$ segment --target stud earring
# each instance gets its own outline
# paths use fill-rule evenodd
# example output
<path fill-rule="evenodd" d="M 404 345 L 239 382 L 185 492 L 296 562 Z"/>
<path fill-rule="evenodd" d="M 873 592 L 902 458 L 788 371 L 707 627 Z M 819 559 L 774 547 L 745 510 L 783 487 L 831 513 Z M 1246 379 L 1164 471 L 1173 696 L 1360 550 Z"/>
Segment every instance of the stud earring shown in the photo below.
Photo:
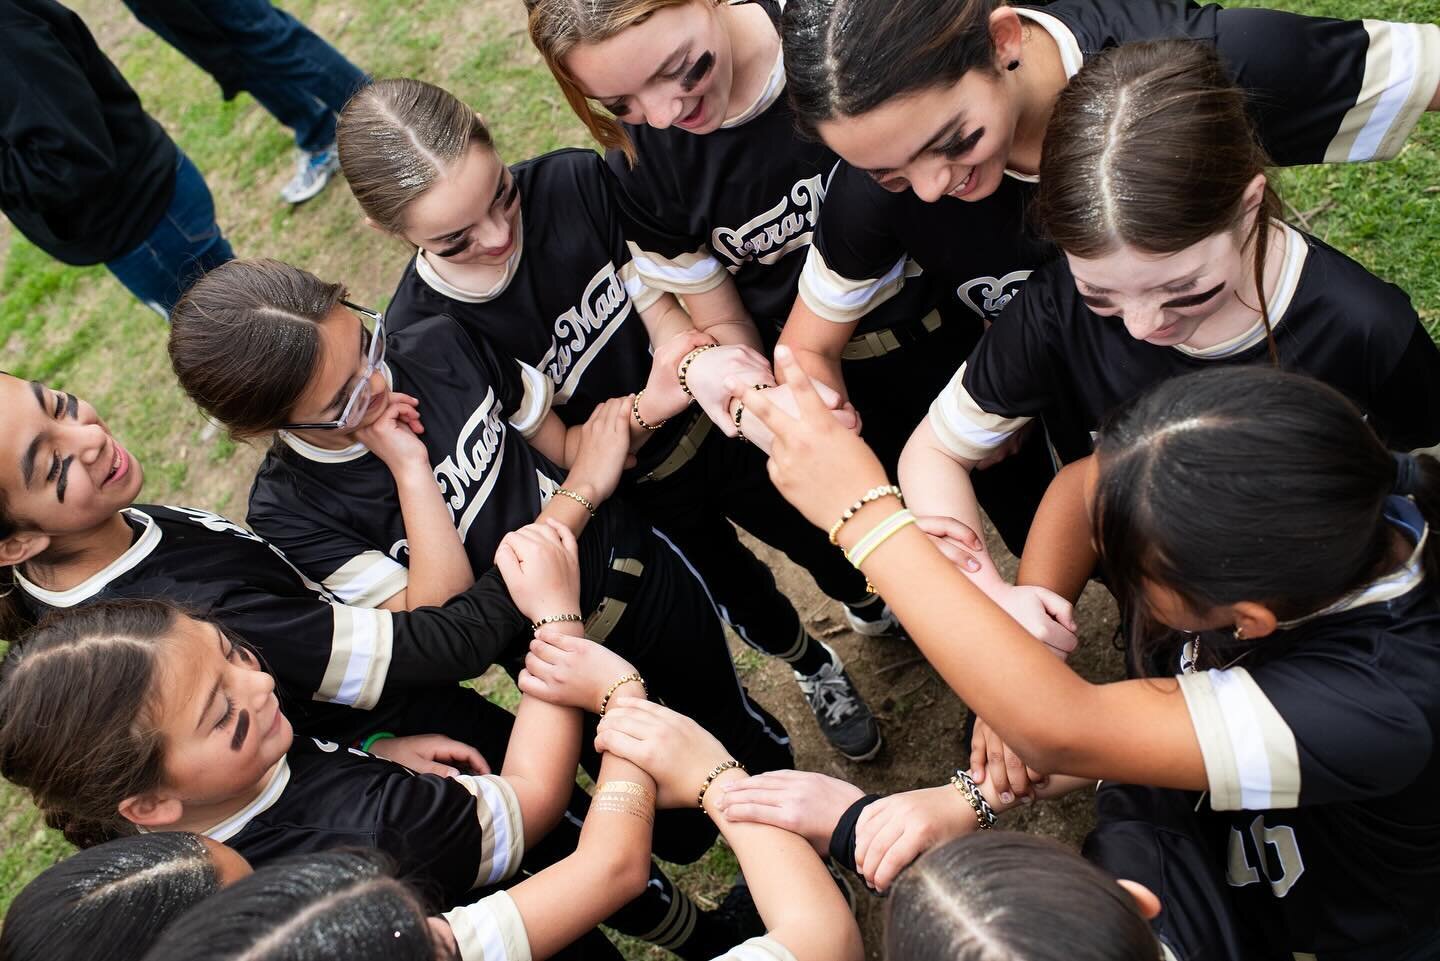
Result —
<path fill-rule="evenodd" d="M 1234 628 L 1233 636 L 1236 641 L 1244 641 L 1244 628 L 1238 625 Z"/>
<path fill-rule="evenodd" d="M 1016 59 L 1009 62 L 1007 66 L 1007 70 L 1012 72 L 1018 69 L 1021 64 L 1020 60 Z"/>

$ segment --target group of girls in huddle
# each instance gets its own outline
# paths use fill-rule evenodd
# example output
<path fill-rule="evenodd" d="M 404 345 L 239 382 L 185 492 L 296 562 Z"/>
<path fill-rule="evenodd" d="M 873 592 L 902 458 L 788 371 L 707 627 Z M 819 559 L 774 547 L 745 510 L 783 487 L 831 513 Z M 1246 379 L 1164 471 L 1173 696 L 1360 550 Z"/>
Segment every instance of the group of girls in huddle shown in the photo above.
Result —
<path fill-rule="evenodd" d="M 1440 108 L 1440 27 L 1144 0 L 1061 0 L 1036 8 L 979 0 L 599 0 L 527 0 L 530 34 L 567 100 L 608 154 L 565 150 L 508 166 L 472 108 L 420 80 L 379 80 L 356 95 L 339 119 L 340 162 L 367 223 L 412 247 L 384 313 L 352 304 L 345 285 L 275 261 L 235 261 L 202 277 L 173 309 L 169 356 L 185 392 L 237 437 L 271 440 L 250 495 L 248 529 L 202 509 L 138 504 L 144 469 L 76 394 L 1 375 L 0 562 L 10 568 L 3 634 L 17 638 L 0 676 L 0 770 L 82 849 L 17 897 L 0 935 L 0 960 L 92 956 L 99 932 L 133 959 L 397 957 L 503 960 L 616 957 L 599 922 L 692 959 L 858 961 L 860 935 L 824 856 L 890 894 L 884 952 L 889 959 L 1440 958 L 1440 763 L 1439 548 L 1440 464 L 1415 450 L 1440 444 L 1440 356 L 1405 294 L 1282 219 L 1270 166 L 1393 158 L 1425 111 Z M 876 756 L 882 732 L 835 651 L 814 637 L 731 522 L 799 562 L 862 635 L 908 636 L 980 720 L 950 784 L 882 796 L 792 766 L 786 730 L 740 686 L 720 626 L 791 666 L 826 740 L 852 760 Z M 1063 663 L 1077 642 L 1071 604 L 1097 573 L 1119 601 L 1130 679 L 1090 684 Z M 1097 783 L 1098 824 L 1080 857 L 1039 839 L 985 832 L 1006 809 Z M 690 901 L 651 860 L 696 861 L 720 834 L 734 849 L 761 924 Z M 516 676 L 522 696 L 514 716 L 458 684 L 498 663 Z M 1016 585 L 1004 581 L 977 536 L 981 507 L 1022 560 Z"/>

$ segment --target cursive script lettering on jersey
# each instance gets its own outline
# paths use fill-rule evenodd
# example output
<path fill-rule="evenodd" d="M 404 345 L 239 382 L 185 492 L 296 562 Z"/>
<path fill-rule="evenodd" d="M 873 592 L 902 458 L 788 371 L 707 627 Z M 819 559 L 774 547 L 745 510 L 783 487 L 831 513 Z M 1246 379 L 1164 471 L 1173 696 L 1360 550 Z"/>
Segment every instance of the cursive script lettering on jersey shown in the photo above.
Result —
<path fill-rule="evenodd" d="M 454 452 L 433 467 L 433 474 L 463 540 L 474 517 L 483 505 L 494 485 L 505 432 L 505 422 L 493 390 L 488 387 L 484 397 L 458 433 Z"/>
<path fill-rule="evenodd" d="M 811 243 L 813 231 L 826 190 L 825 177 L 817 174 L 794 184 L 786 197 L 770 209 L 737 228 L 720 227 L 712 230 L 711 245 L 732 263 L 726 267 L 734 274 L 745 261 L 755 260 L 764 264 L 772 264 L 794 250 L 806 247 Z"/>
<path fill-rule="evenodd" d="M 594 343 L 606 339 L 605 328 L 618 318 L 623 319 L 632 304 L 623 281 L 612 262 L 608 262 L 587 282 L 580 304 L 567 310 L 556 318 L 553 325 L 554 345 L 552 354 L 541 363 L 557 389 L 563 385 L 576 358 Z"/>

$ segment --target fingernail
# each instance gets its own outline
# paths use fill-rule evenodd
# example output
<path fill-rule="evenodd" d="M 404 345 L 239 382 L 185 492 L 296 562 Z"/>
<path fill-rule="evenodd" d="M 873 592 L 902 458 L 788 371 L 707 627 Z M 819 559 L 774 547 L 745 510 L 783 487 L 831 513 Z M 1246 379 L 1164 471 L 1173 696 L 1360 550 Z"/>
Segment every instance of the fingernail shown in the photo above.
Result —
<path fill-rule="evenodd" d="M 972 572 L 977 572 L 981 570 L 981 565 L 974 558 L 967 558 L 967 559 L 964 565 L 965 569 Z"/>
<path fill-rule="evenodd" d="M 973 768 L 968 772 L 971 778 L 978 783 L 983 779 L 983 773 Z"/>
<path fill-rule="evenodd" d="M 457 769 L 452 767 L 447 769 L 446 777 L 457 777 L 461 772 Z"/>
<path fill-rule="evenodd" d="M 1023 795 L 1020 799 L 1021 803 L 1027 805 L 1032 804 L 1034 800 L 1033 796 L 1026 794 L 1028 795 Z"/>
<path fill-rule="evenodd" d="M 1013 794 L 1007 791 L 1001 793 L 1000 798 L 1002 802 L 1008 804 L 1013 802 L 1014 798 Z"/>

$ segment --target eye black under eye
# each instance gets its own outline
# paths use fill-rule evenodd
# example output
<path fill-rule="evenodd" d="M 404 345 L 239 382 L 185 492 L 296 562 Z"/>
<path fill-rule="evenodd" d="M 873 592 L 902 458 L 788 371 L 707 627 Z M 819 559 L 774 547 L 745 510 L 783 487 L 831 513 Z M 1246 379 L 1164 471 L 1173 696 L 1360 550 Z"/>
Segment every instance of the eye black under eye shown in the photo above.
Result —
<path fill-rule="evenodd" d="M 707 51 L 698 58 L 693 67 L 683 77 L 680 81 L 682 88 L 688 91 L 693 89 L 712 70 L 715 60 L 714 53 Z"/>
<path fill-rule="evenodd" d="M 1223 282 L 1207 290 L 1193 295 L 1170 300 L 1164 306 L 1168 308 L 1184 308 L 1197 306 L 1210 300 L 1223 290 L 1225 286 Z"/>
<path fill-rule="evenodd" d="M 453 256 L 462 252 L 469 246 L 468 238 L 463 238 L 452 246 L 443 250 L 437 251 L 437 256 L 446 257 Z"/>
<path fill-rule="evenodd" d="M 615 116 L 623 116 L 629 113 L 629 105 L 622 101 L 609 103 L 602 103 L 603 107 Z"/>
<path fill-rule="evenodd" d="M 952 158 L 961 156 L 974 149 L 984 134 L 985 128 L 981 127 L 959 140 L 953 140 L 937 148 L 938 152 Z"/>

